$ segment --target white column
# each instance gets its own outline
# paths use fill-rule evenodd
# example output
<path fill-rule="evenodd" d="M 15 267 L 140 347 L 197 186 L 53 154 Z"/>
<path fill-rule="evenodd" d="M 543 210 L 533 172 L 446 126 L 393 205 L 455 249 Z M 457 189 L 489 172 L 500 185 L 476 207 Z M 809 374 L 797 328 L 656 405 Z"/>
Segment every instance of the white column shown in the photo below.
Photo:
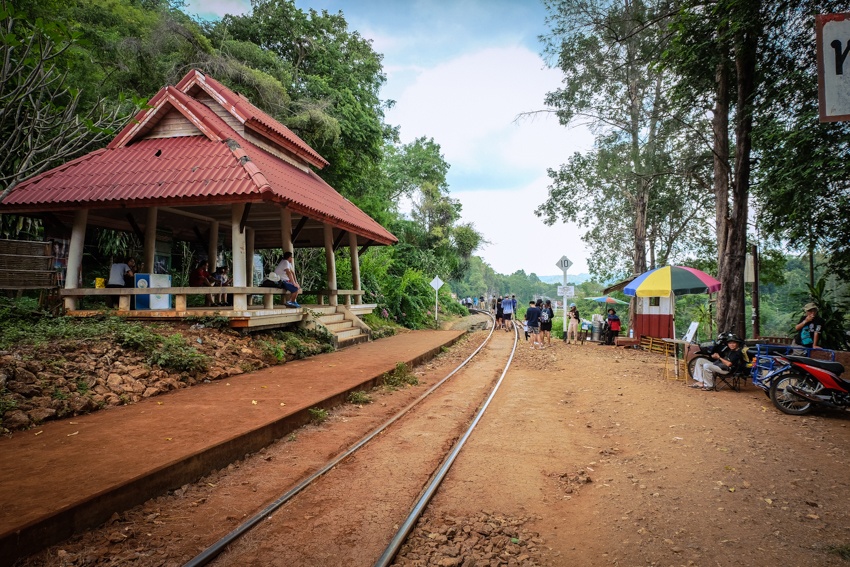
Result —
<path fill-rule="evenodd" d="M 244 203 L 232 204 L 231 219 L 231 237 L 233 264 L 233 286 L 238 287 L 245 287 L 247 284 L 246 271 L 246 241 L 245 234 L 239 230 L 245 205 Z M 234 310 L 247 310 L 247 294 L 233 294 L 233 306 Z"/>
<path fill-rule="evenodd" d="M 69 246 L 65 284 L 65 289 L 75 289 L 79 287 L 86 229 L 87 223 L 88 209 L 82 209 L 75 212 L 72 228 L 71 240 Z M 67 297 L 64 300 L 65 308 L 69 310 L 76 309 L 77 303 L 77 298 Z"/>
<path fill-rule="evenodd" d="M 212 221 L 209 226 L 210 232 L 208 246 L 208 260 L 209 264 L 208 269 L 211 273 L 215 271 L 216 268 L 219 230 L 219 221 Z"/>
<path fill-rule="evenodd" d="M 284 252 L 288 251 L 290 252 L 294 252 L 294 248 L 292 240 L 292 222 L 291 211 L 285 208 L 280 211 L 281 233 L 281 247 Z"/>
<path fill-rule="evenodd" d="M 350 257 L 352 273 L 353 289 L 357 291 L 361 290 L 361 284 L 359 260 L 359 253 L 357 240 L 357 236 L 354 232 L 349 232 L 349 241 Z M 354 304 L 362 304 L 362 296 L 357 294 L 354 298 Z"/>
<path fill-rule="evenodd" d="M 323 225 L 324 235 L 324 240 L 328 281 L 328 289 L 333 291 L 337 290 L 335 259 L 333 248 L 333 227 L 326 223 Z M 330 296 L 330 305 L 338 305 L 338 297 L 335 293 Z"/>
<path fill-rule="evenodd" d="M 157 207 L 148 207 L 144 234 L 143 265 L 143 273 L 154 273 L 155 248 L 156 238 L 156 232 L 158 213 Z"/>
<path fill-rule="evenodd" d="M 248 286 L 253 286 L 253 260 L 255 244 L 255 233 L 254 229 L 246 227 L 245 231 L 246 243 L 246 281 Z"/>

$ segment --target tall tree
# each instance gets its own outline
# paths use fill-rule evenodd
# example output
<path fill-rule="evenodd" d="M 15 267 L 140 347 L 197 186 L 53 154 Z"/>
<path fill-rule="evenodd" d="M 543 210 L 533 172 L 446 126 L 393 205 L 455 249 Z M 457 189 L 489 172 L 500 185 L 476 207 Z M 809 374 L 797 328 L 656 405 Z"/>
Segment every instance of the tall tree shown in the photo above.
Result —
<path fill-rule="evenodd" d="M 594 249 L 594 272 L 609 277 L 615 272 L 642 273 L 656 261 L 648 262 L 647 253 L 658 250 L 665 261 L 674 250 L 674 242 L 661 243 L 667 236 L 685 241 L 685 232 L 699 226 L 693 220 L 704 212 L 704 154 L 676 149 L 690 138 L 680 114 L 690 111 L 672 108 L 668 91 L 673 81 L 656 64 L 665 46 L 670 9 L 666 1 L 546 0 L 552 33 L 544 38 L 547 53 L 557 57 L 557 67 L 564 72 L 563 87 L 547 95 L 546 104 L 555 109 L 562 123 L 586 121 L 597 135 L 596 150 L 587 156 L 575 156 L 558 171 L 548 172 L 553 181 L 547 201 L 536 212 L 550 225 L 559 217 L 592 227 L 586 237 Z M 615 260 L 628 249 L 629 266 L 624 266 Z M 658 206 L 660 198 L 670 210 Z M 631 234 L 623 243 L 622 234 Z"/>

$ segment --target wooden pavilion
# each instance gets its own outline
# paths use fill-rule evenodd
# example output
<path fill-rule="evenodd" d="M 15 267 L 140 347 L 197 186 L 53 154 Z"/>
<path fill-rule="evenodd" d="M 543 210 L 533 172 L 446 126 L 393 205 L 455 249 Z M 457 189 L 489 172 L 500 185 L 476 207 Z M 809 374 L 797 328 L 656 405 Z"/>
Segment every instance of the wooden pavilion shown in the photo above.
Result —
<path fill-rule="evenodd" d="M 359 268 L 359 254 L 372 245 L 393 245 L 398 239 L 327 184 L 314 171 L 329 163 L 294 133 L 240 95 L 195 69 L 174 86 L 162 88 L 108 146 L 20 183 L 0 205 L 0 212 L 42 217 L 52 224 L 69 227 L 70 239 L 63 296 L 67 314 L 89 315 L 78 307 L 78 297 L 97 295 L 120 295 L 119 314 L 135 317 L 166 318 L 208 314 L 211 308 L 187 308 L 186 294 L 209 293 L 209 288 L 163 288 L 156 292 L 174 295 L 173 307 L 146 311 L 130 309 L 130 296 L 147 293 L 151 290 L 80 288 L 83 247 L 87 227 L 93 226 L 137 233 L 144 244 L 142 263 L 149 270 L 153 265 L 159 229 L 167 229 L 170 239 L 204 243 L 213 269 L 221 235 L 229 239 L 233 255 L 232 286 L 215 290 L 233 294 L 233 306 L 215 310 L 230 318 L 234 327 L 270 327 L 320 316 L 331 331 L 350 327 L 340 341 L 367 331 L 356 315 L 371 312 L 375 305 L 363 304 Z M 253 288 L 249 278 L 255 249 L 273 248 L 294 249 L 324 247 L 328 278 L 326 289 L 309 292 L 319 298 L 312 309 L 294 309 L 274 304 L 271 288 Z M 350 248 L 353 290 L 338 290 L 334 251 L 342 245 Z M 263 306 L 251 306 L 251 295 L 264 295 Z"/>

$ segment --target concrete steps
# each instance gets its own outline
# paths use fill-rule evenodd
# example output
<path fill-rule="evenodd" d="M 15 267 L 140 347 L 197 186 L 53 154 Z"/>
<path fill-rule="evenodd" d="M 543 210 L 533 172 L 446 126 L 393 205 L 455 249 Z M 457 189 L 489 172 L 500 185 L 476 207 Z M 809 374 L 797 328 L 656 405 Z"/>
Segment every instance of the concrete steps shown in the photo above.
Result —
<path fill-rule="evenodd" d="M 343 306 L 324 306 L 319 316 L 313 320 L 317 325 L 325 328 L 333 335 L 335 347 L 339 349 L 369 341 L 371 337 L 370 329 L 356 316 Z"/>

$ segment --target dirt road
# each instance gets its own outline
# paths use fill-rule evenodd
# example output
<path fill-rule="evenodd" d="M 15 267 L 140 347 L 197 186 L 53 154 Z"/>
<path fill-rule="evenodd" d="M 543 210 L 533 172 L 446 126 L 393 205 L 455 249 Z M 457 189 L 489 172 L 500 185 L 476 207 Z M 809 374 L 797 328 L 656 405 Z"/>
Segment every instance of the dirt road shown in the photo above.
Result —
<path fill-rule="evenodd" d="M 666 378 L 661 355 L 594 345 L 568 346 L 559 343 L 539 352 L 522 343 L 511 372 L 397 561 L 398 565 L 555 565 L 763 565 L 800 566 L 845 564 L 834 548 L 850 549 L 847 416 L 838 413 L 794 418 L 777 412 L 760 390 L 700 392 Z M 111 523 L 29 559 L 25 565 L 180 565 L 206 545 L 301 478 L 417 396 L 475 348 L 480 332 L 418 371 L 422 384 L 401 391 L 376 393 L 374 404 L 340 407 L 326 423 L 305 430 L 196 483 L 114 517 Z M 250 535 L 249 549 L 270 549 L 272 554 L 251 556 L 256 565 L 371 565 L 371 559 L 355 551 L 362 541 L 372 541 L 374 532 L 357 526 L 392 526 L 401 520 L 391 516 L 410 499 L 409 489 L 381 493 L 377 508 L 370 506 L 376 492 L 362 477 L 387 466 L 387 455 L 363 454 L 343 463 L 328 477 L 307 506 L 280 509 L 272 522 L 292 527 L 284 538 L 269 543 Z M 452 406 L 448 396 L 440 413 L 432 413 L 432 423 L 473 414 L 475 408 Z M 311 559 L 276 561 L 280 549 L 325 550 Z M 510 336 L 498 332 L 493 353 L 504 353 Z M 238 565 L 247 556 L 238 554 L 222 557 L 219 565 Z M 416 467 L 416 462 L 398 458 L 399 476 Z M 340 496 L 354 496 L 354 511 L 342 511 Z M 397 458 L 417 440 L 409 438 L 397 447 Z M 425 439 L 433 432 L 425 419 L 420 438 Z M 341 529 L 345 538 L 328 539 L 335 529 Z M 294 530 L 298 523 L 322 529 Z"/>

